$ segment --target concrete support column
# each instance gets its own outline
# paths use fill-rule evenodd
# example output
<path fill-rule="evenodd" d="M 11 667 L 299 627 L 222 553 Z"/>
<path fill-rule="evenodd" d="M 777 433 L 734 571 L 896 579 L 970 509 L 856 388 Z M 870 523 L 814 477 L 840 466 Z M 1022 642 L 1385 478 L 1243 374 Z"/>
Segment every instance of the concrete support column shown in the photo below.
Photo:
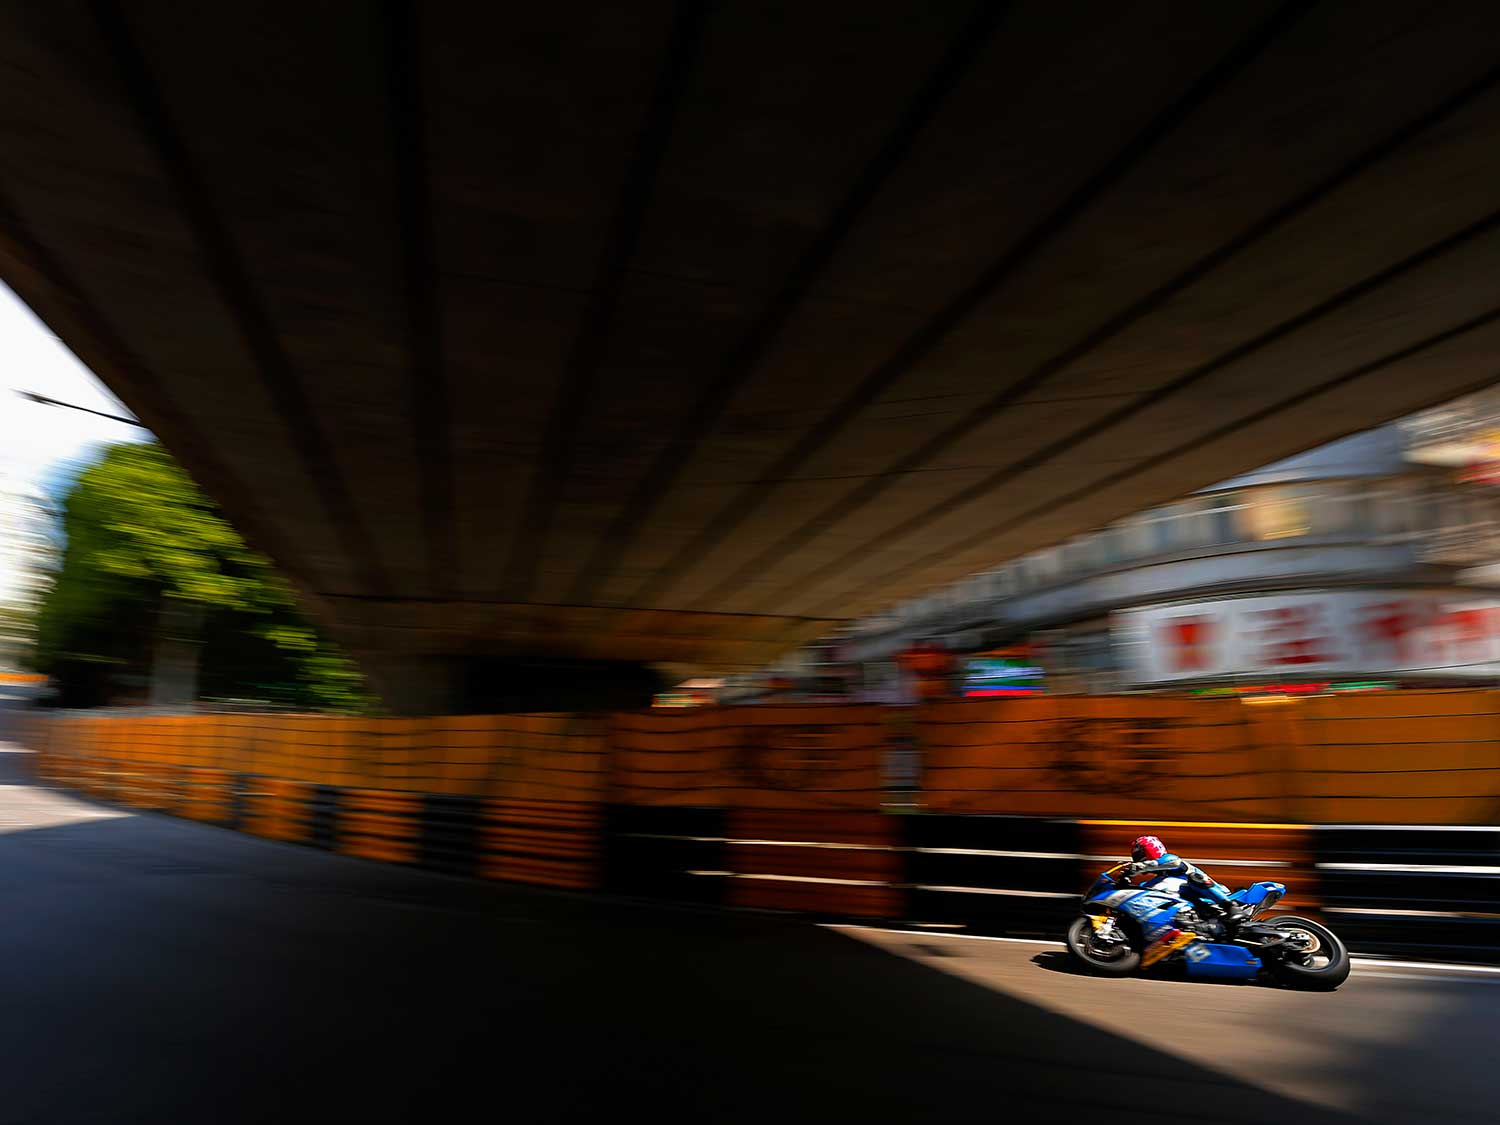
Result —
<path fill-rule="evenodd" d="M 150 704 L 158 707 L 191 705 L 197 697 L 202 645 L 203 606 L 165 595 L 159 611 L 152 665 L 149 700 Z"/>
<path fill-rule="evenodd" d="M 663 677 L 647 664 L 557 660 L 512 660 L 484 657 L 392 657 L 373 653 L 362 661 L 389 710 L 402 715 L 507 713 L 544 711 L 597 712 L 648 707 L 654 695 L 666 686 Z"/>
<path fill-rule="evenodd" d="M 403 657 L 384 654 L 363 654 L 359 662 L 386 708 L 397 715 L 413 716 L 458 713 L 460 693 L 454 660 L 446 657 Z"/>

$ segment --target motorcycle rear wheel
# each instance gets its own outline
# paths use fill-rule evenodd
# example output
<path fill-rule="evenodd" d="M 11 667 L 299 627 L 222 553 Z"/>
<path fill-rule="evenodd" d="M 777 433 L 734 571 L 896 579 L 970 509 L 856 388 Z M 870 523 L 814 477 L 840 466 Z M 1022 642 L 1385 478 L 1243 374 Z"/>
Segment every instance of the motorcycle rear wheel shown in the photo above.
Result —
<path fill-rule="evenodd" d="M 1108 952 L 1095 946 L 1093 939 L 1094 931 L 1090 917 L 1080 916 L 1073 921 L 1066 932 L 1066 944 L 1071 954 L 1092 972 L 1099 975 L 1123 977 L 1134 973 L 1140 968 L 1141 954 L 1125 942 L 1112 943 Z"/>
<path fill-rule="evenodd" d="M 1282 957 L 1277 957 L 1271 967 L 1274 975 L 1289 987 L 1313 991 L 1331 991 L 1343 984 L 1351 974 L 1350 954 L 1342 941 L 1326 927 L 1309 919 L 1288 915 L 1281 915 L 1266 920 L 1263 924 L 1281 930 L 1304 933 L 1312 938 L 1314 947 L 1305 961 Z"/>

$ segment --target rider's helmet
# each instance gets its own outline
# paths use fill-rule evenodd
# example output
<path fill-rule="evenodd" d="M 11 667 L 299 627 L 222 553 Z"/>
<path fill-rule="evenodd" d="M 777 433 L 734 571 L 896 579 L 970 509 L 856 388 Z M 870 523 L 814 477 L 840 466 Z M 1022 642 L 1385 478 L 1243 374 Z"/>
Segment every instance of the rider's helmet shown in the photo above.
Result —
<path fill-rule="evenodd" d="M 1159 859 L 1167 854 L 1167 850 L 1161 840 L 1155 836 L 1140 836 L 1132 843 L 1131 856 L 1133 862 L 1143 862 Z"/>

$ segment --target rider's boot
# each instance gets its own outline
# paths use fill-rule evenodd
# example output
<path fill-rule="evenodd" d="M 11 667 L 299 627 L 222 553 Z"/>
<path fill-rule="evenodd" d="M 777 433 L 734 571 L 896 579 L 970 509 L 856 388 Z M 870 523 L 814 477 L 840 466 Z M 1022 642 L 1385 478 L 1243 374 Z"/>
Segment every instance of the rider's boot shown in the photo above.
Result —
<path fill-rule="evenodd" d="M 1200 909 L 1206 908 L 1211 915 L 1216 915 L 1231 931 L 1236 929 L 1251 917 L 1251 911 L 1241 903 L 1233 900 L 1222 902 L 1212 899 L 1202 899 L 1199 904 Z"/>
<path fill-rule="evenodd" d="M 1230 925 L 1231 929 L 1236 929 L 1251 918 L 1251 911 L 1241 903 L 1231 901 L 1224 907 L 1225 915 L 1225 921 Z"/>

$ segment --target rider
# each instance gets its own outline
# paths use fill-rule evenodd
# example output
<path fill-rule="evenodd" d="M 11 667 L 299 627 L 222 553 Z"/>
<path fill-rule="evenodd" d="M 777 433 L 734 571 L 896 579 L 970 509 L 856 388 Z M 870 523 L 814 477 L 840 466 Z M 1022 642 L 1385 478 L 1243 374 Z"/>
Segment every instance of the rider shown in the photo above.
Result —
<path fill-rule="evenodd" d="M 1122 880 L 1149 874 L 1148 886 L 1163 878 L 1175 877 L 1186 880 L 1183 890 L 1186 896 L 1220 914 L 1231 924 L 1237 924 L 1249 916 L 1248 911 L 1238 902 L 1230 898 L 1228 892 L 1209 875 L 1186 860 L 1168 851 L 1157 836 L 1140 836 L 1132 843 L 1131 861 L 1118 872 Z M 1169 927 L 1164 933 L 1155 936 L 1144 958 L 1146 964 L 1151 964 L 1169 952 L 1194 940 L 1193 936 Z"/>

